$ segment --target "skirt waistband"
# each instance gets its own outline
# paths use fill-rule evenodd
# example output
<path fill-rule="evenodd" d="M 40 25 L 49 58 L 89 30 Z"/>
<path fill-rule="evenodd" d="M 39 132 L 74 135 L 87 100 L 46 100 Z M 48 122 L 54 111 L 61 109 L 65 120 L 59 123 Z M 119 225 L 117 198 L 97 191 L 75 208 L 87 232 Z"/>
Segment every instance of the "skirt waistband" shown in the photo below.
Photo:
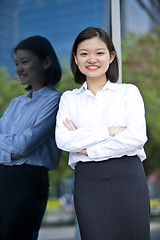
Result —
<path fill-rule="evenodd" d="M 78 174 L 83 174 L 81 175 L 91 177 L 97 179 L 112 177 L 118 177 L 129 175 L 138 174 L 144 171 L 143 166 L 139 157 L 137 155 L 135 156 L 124 156 L 120 158 L 113 158 L 108 160 L 100 161 L 82 162 L 78 162 L 75 169 L 75 173 Z"/>

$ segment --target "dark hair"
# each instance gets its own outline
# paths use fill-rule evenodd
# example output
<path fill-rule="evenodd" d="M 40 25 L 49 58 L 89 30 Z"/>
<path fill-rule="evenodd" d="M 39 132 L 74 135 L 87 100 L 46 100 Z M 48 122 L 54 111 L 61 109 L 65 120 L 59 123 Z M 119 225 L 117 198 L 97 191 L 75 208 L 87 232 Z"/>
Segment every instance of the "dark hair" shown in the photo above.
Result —
<path fill-rule="evenodd" d="M 113 52 L 113 50 L 116 54 L 115 48 L 112 41 L 111 37 L 103 30 L 99 28 L 92 27 L 88 27 L 81 32 L 79 34 L 75 40 L 75 41 L 72 48 L 71 57 L 71 69 L 74 76 L 74 78 L 75 82 L 80 84 L 86 81 L 86 77 L 79 69 L 76 63 L 75 62 L 75 57 L 77 53 L 77 49 L 79 44 L 84 41 L 88 39 L 90 39 L 94 37 L 98 37 L 104 42 L 107 47 L 110 54 L 110 56 Z M 106 73 L 106 77 L 112 82 L 116 82 L 118 81 L 119 73 L 118 62 L 117 55 L 116 55 L 112 63 L 110 64 L 108 69 Z"/>
<path fill-rule="evenodd" d="M 21 49 L 30 51 L 38 57 L 42 59 L 45 59 L 48 55 L 49 57 L 50 55 L 52 64 L 51 65 L 48 69 L 45 70 L 46 78 L 46 84 L 49 85 L 53 86 L 60 81 L 61 77 L 61 67 L 58 59 L 54 49 L 49 41 L 49 40 L 44 37 L 36 35 L 35 36 L 29 37 L 21 41 L 14 49 L 14 51 L 15 55 L 17 51 Z M 29 90 L 33 87 L 29 86 L 25 89 Z"/>

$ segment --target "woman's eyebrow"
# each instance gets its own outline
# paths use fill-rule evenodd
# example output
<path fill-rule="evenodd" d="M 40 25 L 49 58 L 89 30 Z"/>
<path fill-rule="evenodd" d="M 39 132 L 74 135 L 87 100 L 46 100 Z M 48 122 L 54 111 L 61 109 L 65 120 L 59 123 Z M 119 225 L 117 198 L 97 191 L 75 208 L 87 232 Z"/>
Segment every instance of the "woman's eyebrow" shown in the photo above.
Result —
<path fill-rule="evenodd" d="M 105 50 L 105 48 L 98 48 L 95 50 Z M 90 51 L 86 49 L 85 49 L 81 49 L 78 51 Z"/>

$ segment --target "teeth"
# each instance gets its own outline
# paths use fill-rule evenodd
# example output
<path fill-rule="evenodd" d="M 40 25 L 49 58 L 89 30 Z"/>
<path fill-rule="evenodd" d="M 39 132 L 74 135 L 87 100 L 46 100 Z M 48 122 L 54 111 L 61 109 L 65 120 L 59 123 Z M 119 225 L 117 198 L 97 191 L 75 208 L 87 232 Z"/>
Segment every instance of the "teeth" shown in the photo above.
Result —
<path fill-rule="evenodd" d="M 90 66 L 88 68 L 94 69 L 99 67 L 97 66 Z"/>

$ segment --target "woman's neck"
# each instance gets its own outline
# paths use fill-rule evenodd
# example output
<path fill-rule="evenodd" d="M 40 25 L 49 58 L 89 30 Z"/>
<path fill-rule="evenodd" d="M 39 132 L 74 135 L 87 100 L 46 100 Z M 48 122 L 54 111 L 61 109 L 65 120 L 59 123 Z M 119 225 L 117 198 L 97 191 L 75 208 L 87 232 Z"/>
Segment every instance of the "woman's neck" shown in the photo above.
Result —
<path fill-rule="evenodd" d="M 46 85 L 47 84 L 43 84 L 34 86 L 32 84 L 32 92 L 40 90 L 40 89 L 45 87 Z"/>
<path fill-rule="evenodd" d="M 103 89 L 103 88 L 107 82 L 107 78 L 106 77 L 104 78 L 87 78 L 87 89 L 91 91 L 95 96 L 99 90 Z"/>

